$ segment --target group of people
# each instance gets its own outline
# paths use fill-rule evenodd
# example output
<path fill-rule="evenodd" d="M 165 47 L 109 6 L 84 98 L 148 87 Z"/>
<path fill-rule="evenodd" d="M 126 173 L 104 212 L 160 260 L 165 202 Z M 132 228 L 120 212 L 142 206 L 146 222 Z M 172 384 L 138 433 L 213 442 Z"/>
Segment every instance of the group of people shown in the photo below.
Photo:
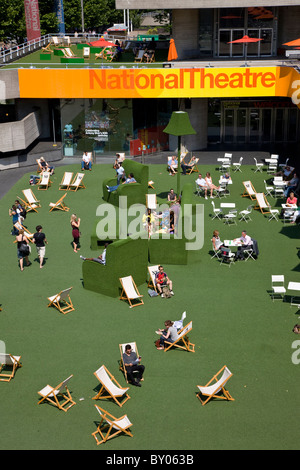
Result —
<path fill-rule="evenodd" d="M 249 250 L 248 249 L 253 247 L 254 242 L 252 238 L 247 234 L 246 230 L 243 230 L 241 236 L 232 240 L 237 244 L 237 251 L 235 255 L 235 260 L 244 260 L 245 258 L 245 250 Z M 228 247 L 224 247 L 224 242 L 221 240 L 220 235 L 218 230 L 214 230 L 212 239 L 211 239 L 214 251 L 217 252 L 223 248 L 227 248 Z"/>
<path fill-rule="evenodd" d="M 16 235 L 17 249 L 17 255 L 19 262 L 20 270 L 23 271 L 24 269 L 24 258 L 27 266 L 32 265 L 28 258 L 29 254 L 31 253 L 30 242 L 28 238 L 24 233 L 24 229 L 20 229 Z M 37 253 L 38 255 L 40 268 L 43 268 L 46 248 L 45 245 L 48 243 L 45 235 L 42 231 L 42 225 L 37 225 L 36 228 L 36 232 L 33 236 L 32 241 L 36 246 Z"/>
<path fill-rule="evenodd" d="M 40 157 L 39 162 L 39 169 L 41 173 L 46 172 L 47 172 L 51 175 L 54 173 L 55 167 L 48 164 L 44 158 L 45 157 Z M 38 183 L 40 180 L 40 176 L 38 175 L 32 175 L 34 174 L 30 175 L 30 179 L 29 183 L 30 185 L 34 185 Z"/>
<path fill-rule="evenodd" d="M 207 199 L 207 193 L 209 190 L 210 194 L 210 198 L 214 198 L 213 193 L 214 190 L 219 190 L 221 185 L 217 186 L 213 184 L 211 175 L 208 171 L 204 179 L 202 175 L 200 172 L 196 181 L 196 184 L 199 188 L 200 189 L 204 191 L 205 199 Z M 226 180 L 230 178 L 228 172 L 225 176 Z"/>

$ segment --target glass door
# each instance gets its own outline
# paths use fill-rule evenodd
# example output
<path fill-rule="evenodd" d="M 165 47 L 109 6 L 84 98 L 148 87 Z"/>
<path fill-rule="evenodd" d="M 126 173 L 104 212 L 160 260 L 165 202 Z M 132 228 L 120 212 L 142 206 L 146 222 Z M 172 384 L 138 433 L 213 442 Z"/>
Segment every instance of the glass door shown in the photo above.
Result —
<path fill-rule="evenodd" d="M 243 57 L 244 51 L 244 45 L 240 43 L 230 43 L 233 41 L 240 39 L 244 36 L 244 29 L 219 29 L 219 48 L 218 55 L 221 57 Z"/>

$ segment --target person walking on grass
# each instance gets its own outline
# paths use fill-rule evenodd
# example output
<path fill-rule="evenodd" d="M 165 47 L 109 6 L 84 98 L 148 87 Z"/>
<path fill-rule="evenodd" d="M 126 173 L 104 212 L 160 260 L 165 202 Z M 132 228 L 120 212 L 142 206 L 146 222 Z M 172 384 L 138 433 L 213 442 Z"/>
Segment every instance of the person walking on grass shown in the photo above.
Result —
<path fill-rule="evenodd" d="M 36 226 L 36 232 L 34 235 L 33 239 L 33 243 L 35 243 L 39 259 L 40 264 L 40 268 L 43 268 L 43 259 L 44 261 L 46 247 L 44 245 L 48 243 L 45 235 L 42 231 L 42 227 L 43 226 L 40 225 Z"/>

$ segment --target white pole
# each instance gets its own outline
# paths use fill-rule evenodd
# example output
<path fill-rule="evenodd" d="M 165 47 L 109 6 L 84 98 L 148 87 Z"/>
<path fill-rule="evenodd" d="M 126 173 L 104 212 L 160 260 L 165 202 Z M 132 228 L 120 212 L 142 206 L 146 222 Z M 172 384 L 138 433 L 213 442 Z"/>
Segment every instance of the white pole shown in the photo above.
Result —
<path fill-rule="evenodd" d="M 82 25 L 82 32 L 83 34 L 85 30 L 84 27 L 84 13 L 83 0 L 81 0 L 81 9 Z"/>

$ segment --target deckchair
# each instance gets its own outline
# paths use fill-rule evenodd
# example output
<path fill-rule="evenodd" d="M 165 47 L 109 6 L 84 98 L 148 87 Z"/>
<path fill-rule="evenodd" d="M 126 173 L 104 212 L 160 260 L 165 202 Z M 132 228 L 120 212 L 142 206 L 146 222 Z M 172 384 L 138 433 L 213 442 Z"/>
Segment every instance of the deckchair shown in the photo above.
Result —
<path fill-rule="evenodd" d="M 22 230 L 24 230 L 24 234 L 29 240 L 30 241 L 32 242 L 32 237 L 33 239 L 34 234 L 28 231 L 28 229 L 23 226 L 23 225 L 18 222 L 13 226 L 19 231 Z M 16 241 L 15 239 L 14 244 Z"/>
<path fill-rule="evenodd" d="M 52 52 L 51 46 L 51 42 L 49 43 L 48 44 L 48 45 L 44 47 L 42 47 L 42 51 L 48 52 Z"/>
<path fill-rule="evenodd" d="M 256 193 L 256 203 L 254 207 L 254 209 L 260 209 L 261 213 L 265 214 L 266 213 L 271 213 L 270 206 L 270 205 L 268 202 L 264 193 Z"/>
<path fill-rule="evenodd" d="M 245 190 L 243 194 L 242 193 L 242 197 L 247 197 L 249 196 L 251 200 L 255 200 L 256 198 L 256 192 L 251 182 L 252 181 L 244 181 L 243 184 L 245 188 Z"/>
<path fill-rule="evenodd" d="M 18 196 L 18 199 L 21 199 L 22 202 L 24 203 L 26 211 L 28 212 L 32 210 L 36 211 L 34 212 L 39 212 L 35 209 L 41 207 L 39 200 L 37 200 L 34 194 L 31 189 L 22 190 L 22 191 L 25 197 L 25 201 L 20 198 Z"/>
<path fill-rule="evenodd" d="M 22 366 L 20 362 L 21 356 L 16 356 L 9 354 L 4 353 L 0 353 L 0 381 L 10 382 L 10 381 L 14 376 L 17 368 Z M 6 372 L 2 372 L 2 371 L 8 369 Z"/>
<path fill-rule="evenodd" d="M 64 36 L 63 39 L 63 44 L 66 45 L 70 46 L 71 45 L 71 41 L 69 36 Z"/>
<path fill-rule="evenodd" d="M 119 279 L 121 283 L 122 287 L 122 291 L 121 293 L 120 300 L 126 300 L 129 302 L 130 308 L 135 307 L 133 306 L 143 305 L 144 303 L 142 299 L 143 295 L 140 295 L 137 288 L 131 275 Z M 135 301 L 135 303 L 132 302 Z"/>
<path fill-rule="evenodd" d="M 157 206 L 157 201 L 156 194 L 146 194 L 146 205 L 147 209 L 155 210 Z"/>
<path fill-rule="evenodd" d="M 55 46 L 60 46 L 58 45 L 62 43 L 63 42 L 59 41 L 58 37 L 53 36 L 52 39 L 52 41 Z"/>
<path fill-rule="evenodd" d="M 192 166 L 188 168 L 187 167 L 186 172 L 188 175 L 192 173 L 192 172 L 196 172 L 199 173 L 199 170 L 197 164 L 199 160 L 199 158 L 194 159 L 196 160 L 191 160 L 188 165 L 190 165 Z"/>
<path fill-rule="evenodd" d="M 63 201 L 67 194 L 66 192 L 59 200 L 55 203 L 50 202 L 49 205 L 51 208 L 49 212 L 53 211 L 54 209 L 58 209 L 64 211 L 69 211 L 69 209 L 64 203 L 64 201 Z"/>
<path fill-rule="evenodd" d="M 49 402 L 60 409 L 66 412 L 76 403 L 72 398 L 70 393 L 67 387 L 68 381 L 74 376 L 71 375 L 57 386 L 53 387 L 49 385 L 46 386 L 41 390 L 37 393 L 43 398 L 37 403 L 40 404 L 45 400 Z M 65 401 L 61 402 L 58 397 L 62 397 Z M 66 392 L 63 393 L 64 388 Z"/>
<path fill-rule="evenodd" d="M 77 173 L 74 179 L 70 185 L 69 186 L 69 190 L 72 191 L 76 191 L 80 188 L 85 189 L 85 186 L 82 181 L 84 176 L 84 173 Z"/>
<path fill-rule="evenodd" d="M 140 49 L 135 57 L 134 61 L 137 62 L 142 62 L 143 60 L 144 55 L 145 51 L 142 49 Z"/>
<path fill-rule="evenodd" d="M 63 178 L 59 186 L 59 190 L 68 190 L 71 183 L 72 182 L 73 172 L 65 172 L 63 176 Z"/>
<path fill-rule="evenodd" d="M 191 343 L 189 339 L 186 335 L 192 330 L 192 321 L 191 321 L 183 328 L 178 332 L 178 339 L 172 343 L 171 343 L 166 340 L 164 341 L 165 345 L 164 351 L 166 352 L 168 350 L 173 346 L 182 349 L 186 350 L 190 352 L 195 352 L 195 344 Z"/>
<path fill-rule="evenodd" d="M 159 271 L 159 265 L 155 265 L 153 266 L 148 266 L 149 278 L 148 286 L 149 288 L 151 287 L 155 290 L 157 291 L 157 288 L 155 278 L 156 273 Z"/>
<path fill-rule="evenodd" d="M 72 287 L 69 288 L 64 290 L 60 292 L 60 293 L 50 297 L 48 297 L 49 302 L 48 307 L 53 306 L 57 308 L 61 313 L 65 314 L 75 310 L 69 294 L 72 289 Z"/>
<path fill-rule="evenodd" d="M 132 424 L 126 415 L 119 418 L 115 418 L 114 416 L 96 405 L 95 406 L 97 410 L 101 416 L 101 420 L 98 426 L 96 431 L 92 433 L 98 445 L 105 442 L 110 439 L 114 437 L 118 434 L 122 432 L 131 437 L 133 437 L 132 433 L 128 429 Z M 101 436 L 102 440 L 98 440 L 97 435 L 98 434 Z"/>
<path fill-rule="evenodd" d="M 90 48 L 88 47 L 84 47 L 83 50 L 83 58 L 90 58 Z"/>
<path fill-rule="evenodd" d="M 70 47 L 66 47 L 64 50 L 69 58 L 75 57 L 75 55 L 71 49 Z"/>
<path fill-rule="evenodd" d="M 234 401 L 234 399 L 230 394 L 224 387 L 226 383 L 233 374 L 229 370 L 226 365 L 218 372 L 218 373 L 214 375 L 212 379 L 204 386 L 197 385 L 199 392 L 197 396 L 204 406 L 212 397 Z M 201 400 L 201 395 L 209 397 L 204 401 Z M 218 376 L 223 372 L 222 376 L 218 380 Z M 223 396 L 218 393 L 223 391 Z M 216 382 L 210 385 L 215 379 Z"/>
<path fill-rule="evenodd" d="M 125 352 L 125 346 L 130 344 L 132 351 L 136 353 L 137 357 L 139 357 L 138 350 L 135 342 L 130 342 L 128 343 L 119 344 L 121 359 L 119 363 L 119 370 L 123 372 L 125 377 L 126 382 L 129 383 L 128 380 L 126 367 L 123 360 L 123 355 Z"/>
<path fill-rule="evenodd" d="M 46 171 L 42 172 L 41 178 L 38 184 L 38 190 L 47 190 L 50 185 L 51 185 L 50 174 L 49 172 L 44 172 Z"/>
<path fill-rule="evenodd" d="M 107 48 L 106 52 L 105 50 L 104 58 L 106 61 L 111 62 L 117 57 L 118 53 L 117 49 L 115 48 L 112 52 L 111 48 Z"/>
<path fill-rule="evenodd" d="M 155 184 L 154 181 L 150 180 L 148 182 L 148 188 L 154 189 L 155 191 L 155 189 L 153 185 Z"/>
<path fill-rule="evenodd" d="M 120 384 L 116 380 L 114 377 L 107 369 L 103 364 L 94 374 L 97 378 L 101 384 L 100 390 L 93 399 L 107 399 L 112 398 L 121 408 L 130 397 L 127 392 L 130 388 L 122 388 Z M 117 398 L 125 397 L 121 403 Z"/>

